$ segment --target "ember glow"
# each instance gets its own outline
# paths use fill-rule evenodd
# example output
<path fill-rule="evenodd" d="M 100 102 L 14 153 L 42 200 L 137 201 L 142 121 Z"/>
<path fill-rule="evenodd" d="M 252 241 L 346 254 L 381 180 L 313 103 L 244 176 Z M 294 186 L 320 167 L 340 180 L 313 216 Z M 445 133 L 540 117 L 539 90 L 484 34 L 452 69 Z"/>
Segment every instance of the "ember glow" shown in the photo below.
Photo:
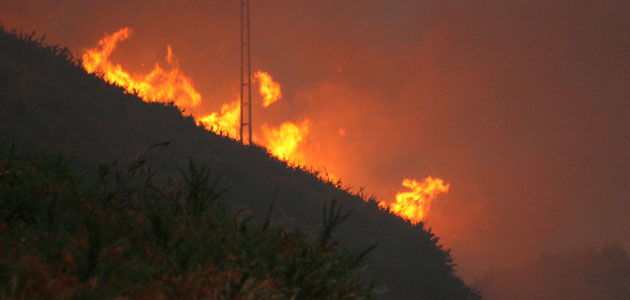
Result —
<path fill-rule="evenodd" d="M 439 193 L 448 193 L 450 185 L 444 183 L 444 180 L 428 176 L 421 183 L 413 179 L 404 179 L 402 183 L 403 186 L 408 188 L 410 191 L 397 193 L 395 198 L 396 202 L 389 205 L 382 203 L 379 206 L 383 208 L 389 207 L 389 210 L 405 219 L 409 220 L 412 224 L 416 224 L 424 220 L 433 202 Z"/>
<path fill-rule="evenodd" d="M 146 102 L 173 102 L 184 110 L 199 106 L 202 102 L 202 98 L 193 85 L 192 80 L 183 74 L 170 46 L 167 46 L 166 69 L 156 63 L 148 74 L 130 74 L 119 64 L 111 62 L 109 58 L 118 43 L 130 37 L 131 29 L 123 28 L 118 31 L 101 39 L 97 47 L 86 50 L 82 56 L 83 68 L 88 72 L 102 75 L 105 80 L 123 87 L 130 93 L 136 93 Z M 307 118 L 298 123 L 286 121 L 275 128 L 265 123 L 260 128 L 262 138 L 253 135 L 254 142 L 265 146 L 270 154 L 293 165 L 304 166 L 322 165 L 322 161 L 308 156 L 304 148 L 312 126 L 311 121 Z M 410 179 L 404 179 L 402 184 L 412 191 L 396 193 L 395 202 L 390 204 L 380 201 L 379 206 L 415 224 L 424 220 L 434 199 L 441 193 L 447 193 L 450 186 L 441 179 L 428 177 L 422 182 Z M 224 103 L 220 111 L 193 116 L 198 124 L 215 133 L 237 139 L 240 126 L 240 98 L 235 101 Z M 280 83 L 275 82 L 269 73 L 262 71 L 256 71 L 254 76 L 259 85 L 259 92 L 262 99 L 262 108 L 268 107 L 282 98 Z M 335 170 L 335 166 L 326 166 L 319 176 L 323 181 L 340 182 L 339 177 L 328 171 L 328 169 Z M 344 138 L 347 134 L 344 128 L 338 128 L 338 134 Z"/>
<path fill-rule="evenodd" d="M 259 82 L 259 92 L 262 97 L 263 95 L 263 101 L 262 106 L 267 107 L 277 101 L 282 97 L 280 85 L 276 82 L 273 81 L 273 79 L 269 73 L 261 71 L 257 71 L 254 76 Z"/>

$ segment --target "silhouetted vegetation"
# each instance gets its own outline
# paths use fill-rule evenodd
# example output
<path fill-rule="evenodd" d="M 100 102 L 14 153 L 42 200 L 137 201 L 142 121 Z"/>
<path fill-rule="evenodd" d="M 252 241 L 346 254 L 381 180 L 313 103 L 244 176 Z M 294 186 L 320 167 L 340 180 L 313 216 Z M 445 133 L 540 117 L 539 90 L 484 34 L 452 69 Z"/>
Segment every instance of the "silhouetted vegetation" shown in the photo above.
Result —
<path fill-rule="evenodd" d="M 324 182 L 307 169 L 292 167 L 272 157 L 261 147 L 245 147 L 234 141 L 205 130 L 173 105 L 145 102 L 121 88 L 104 82 L 99 76 L 88 74 L 77 65 L 67 49 L 47 45 L 32 35 L 20 35 L 2 31 L 0 42 L 0 138 L 7 143 L 12 141 L 27 153 L 61 153 L 72 159 L 71 168 L 87 176 L 84 181 L 91 184 L 101 184 L 102 178 L 94 170 L 106 171 L 107 165 L 102 163 L 109 158 L 121 165 L 131 164 L 139 154 L 160 171 L 152 180 L 165 183 L 179 175 L 178 167 L 187 165 L 188 157 L 209 167 L 221 179 L 213 189 L 226 191 L 221 195 L 228 210 L 245 212 L 255 216 L 251 223 L 265 224 L 264 216 L 269 215 L 269 223 L 289 228 L 300 228 L 305 240 L 328 242 L 332 233 L 320 232 L 322 206 L 331 199 L 338 199 L 327 215 L 326 224 L 335 225 L 346 217 L 337 207 L 341 205 L 352 211 L 352 216 L 339 225 L 333 236 L 339 243 L 339 249 L 356 258 L 366 256 L 360 251 L 355 253 L 345 249 L 365 249 L 378 244 L 365 260 L 366 275 L 374 277 L 380 299 L 478 299 L 478 293 L 468 287 L 455 275 L 454 264 L 448 251 L 441 248 L 437 237 L 421 223 L 415 226 L 379 208 L 374 200 L 367 199 L 362 193 L 353 194 L 340 183 Z M 147 145 L 168 141 L 170 145 L 146 151 Z M 203 204 L 200 208 L 185 207 L 189 215 L 204 209 Z M 305 278 L 297 276 L 296 280 L 307 282 Z M 106 189 L 113 183 L 105 180 Z M 274 210 L 268 211 L 273 199 Z"/>
<path fill-rule="evenodd" d="M 115 164 L 99 168 L 102 179 L 101 187 L 86 185 L 68 168 L 62 158 L 42 156 L 24 159 L 11 154 L 0 156 L 0 298 L 94 298 L 103 299 L 116 297 L 154 299 L 164 297 L 186 299 L 202 298 L 227 299 L 374 299 L 369 287 L 354 270 L 361 266 L 365 252 L 355 255 L 339 252 L 328 237 L 347 215 L 334 203 L 324 211 L 324 224 L 319 241 L 308 243 L 305 234 L 297 230 L 289 232 L 265 222 L 261 225 L 253 225 L 249 215 L 234 215 L 226 209 L 216 188 L 216 181 L 205 166 L 201 168 L 190 162 L 187 170 L 182 172 L 182 186 L 165 185 L 167 189 L 160 188 L 152 180 L 154 171 L 140 160 L 127 168 L 118 168 Z"/>

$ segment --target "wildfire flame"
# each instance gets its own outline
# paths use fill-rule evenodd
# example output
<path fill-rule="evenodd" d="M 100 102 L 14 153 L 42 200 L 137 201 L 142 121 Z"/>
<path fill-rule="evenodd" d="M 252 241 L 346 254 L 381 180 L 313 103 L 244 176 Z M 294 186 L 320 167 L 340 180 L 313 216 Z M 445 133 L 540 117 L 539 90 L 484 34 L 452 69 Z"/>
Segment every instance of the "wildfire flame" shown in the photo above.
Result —
<path fill-rule="evenodd" d="M 220 114 L 215 112 L 198 118 L 197 123 L 203 125 L 206 129 L 219 134 L 224 134 L 234 139 L 238 138 L 240 125 L 239 121 L 240 119 L 240 99 L 235 100 L 235 101 L 222 105 Z"/>
<path fill-rule="evenodd" d="M 116 47 L 117 43 L 130 37 L 131 29 L 127 28 L 123 28 L 112 34 L 107 36 L 98 42 L 98 47 L 86 50 L 82 56 L 82 63 L 83 67 L 87 72 L 102 74 L 105 80 L 123 87 L 130 93 L 137 93 L 143 100 L 151 102 L 172 102 L 181 107 L 195 107 L 201 102 L 201 96 L 192 85 L 192 80 L 181 73 L 178 62 L 174 59 L 171 47 L 167 45 L 167 52 L 166 61 L 170 70 L 163 69 L 157 62 L 152 71 L 143 76 L 133 76 L 124 70 L 121 65 L 112 63 L 109 59 L 110 55 Z"/>
<path fill-rule="evenodd" d="M 263 95 L 263 101 L 262 106 L 267 107 L 277 101 L 282 97 L 280 85 L 276 82 L 273 81 L 273 79 L 269 73 L 261 71 L 257 71 L 254 76 L 259 82 L 259 92 L 262 97 Z"/>
<path fill-rule="evenodd" d="M 395 199 L 396 201 L 390 205 L 380 202 L 379 205 L 382 208 L 389 208 L 389 210 L 405 219 L 409 220 L 412 224 L 416 224 L 424 220 L 430 208 L 432 203 L 440 193 L 448 193 L 450 185 L 445 183 L 443 179 L 428 176 L 421 183 L 413 179 L 404 179 L 402 185 L 410 189 L 410 191 L 397 193 Z"/>
<path fill-rule="evenodd" d="M 105 80 L 123 87 L 130 93 L 136 93 L 146 102 L 174 102 L 177 106 L 185 109 L 198 106 L 202 101 L 201 95 L 195 89 L 190 78 L 184 75 L 174 57 L 171 47 L 167 45 L 167 55 L 165 60 L 169 67 L 165 70 L 157 62 L 149 73 L 133 75 L 124 70 L 122 66 L 108 60 L 118 43 L 130 37 L 131 29 L 123 28 L 118 31 L 105 37 L 99 41 L 97 47 L 85 50 L 82 56 L 82 65 L 87 72 L 101 74 Z M 432 201 L 441 193 L 447 193 L 450 185 L 438 178 L 427 177 L 421 182 L 411 179 L 404 179 L 402 185 L 411 191 L 397 193 L 394 203 L 379 202 L 379 207 L 389 210 L 393 213 L 416 224 L 424 220 L 430 208 Z M 264 124 L 260 127 L 264 138 L 260 141 L 256 136 L 252 137 L 256 143 L 262 142 L 271 154 L 280 159 L 296 165 L 304 166 L 313 163 L 301 148 L 310 131 L 311 123 L 308 118 L 299 123 L 285 122 L 275 128 Z M 240 99 L 222 105 L 220 113 L 214 112 L 195 117 L 197 123 L 218 134 L 222 134 L 237 139 L 240 126 Z M 259 83 L 259 92 L 263 99 L 262 107 L 267 107 L 282 98 L 280 85 L 267 72 L 257 71 L 254 75 Z M 319 177 L 326 181 L 338 182 L 338 177 L 327 171 Z M 339 133 L 342 137 L 347 134 L 343 128 L 339 128 Z"/>
<path fill-rule="evenodd" d="M 129 38 L 132 33 L 131 29 L 125 27 L 112 34 L 106 36 L 98 42 L 98 47 L 85 50 L 82 59 L 83 68 L 88 72 L 101 74 L 106 81 L 119 85 L 131 93 L 136 93 L 146 102 L 173 102 L 178 106 L 185 109 L 198 106 L 201 102 L 201 96 L 194 87 L 191 79 L 185 76 L 181 71 L 178 63 L 174 58 L 171 47 L 167 45 L 167 52 L 166 61 L 169 66 L 168 71 L 156 63 L 152 71 L 144 75 L 133 75 L 128 72 L 120 65 L 110 61 L 110 57 L 118 43 Z M 310 121 L 306 120 L 299 124 L 284 121 L 278 128 L 273 128 L 265 124 L 261 127 L 264 137 L 264 144 L 270 153 L 280 159 L 297 164 L 305 163 L 305 157 L 298 148 L 309 132 Z M 196 122 L 211 131 L 234 138 L 238 138 L 240 123 L 240 100 L 236 100 L 222 105 L 220 113 L 214 112 L 196 117 Z M 262 71 L 258 71 L 253 75 L 259 83 L 259 92 L 263 99 L 262 107 L 267 107 L 282 97 L 280 84 L 274 81 L 269 73 Z M 254 135 L 254 141 L 259 141 Z"/>
<path fill-rule="evenodd" d="M 301 122 L 303 123 L 297 125 L 291 122 L 282 123 L 279 128 L 269 128 L 265 123 L 262 128 L 267 147 L 272 154 L 282 160 L 292 162 L 299 165 L 304 164 L 305 160 L 304 154 L 298 151 L 298 147 L 300 144 L 308 134 L 310 125 L 310 121 L 307 119 Z"/>

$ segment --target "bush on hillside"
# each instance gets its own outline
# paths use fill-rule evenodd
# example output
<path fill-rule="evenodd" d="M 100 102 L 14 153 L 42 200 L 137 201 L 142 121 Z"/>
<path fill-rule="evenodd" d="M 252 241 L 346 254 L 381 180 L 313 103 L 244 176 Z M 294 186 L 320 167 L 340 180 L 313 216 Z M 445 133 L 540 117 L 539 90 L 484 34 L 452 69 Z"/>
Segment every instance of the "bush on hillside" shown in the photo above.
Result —
<path fill-rule="evenodd" d="M 162 297 L 191 299 L 196 298 L 231 299 L 372 299 L 374 293 L 358 271 L 367 252 L 351 254 L 339 251 L 329 235 L 346 216 L 334 201 L 324 213 L 324 226 L 318 240 L 310 241 L 298 230 L 287 232 L 282 227 L 271 226 L 269 218 L 262 224 L 251 223 L 251 216 L 234 214 L 226 210 L 214 180 L 207 168 L 190 163 L 181 180 L 158 184 L 152 181 L 154 171 L 142 160 L 127 168 L 119 168 L 116 164 L 102 165 L 98 170 L 103 182 L 99 185 L 87 185 L 69 169 L 61 157 L 41 156 L 26 158 L 4 153 L 0 158 L 0 299 L 48 298 L 91 298 L 154 299 Z"/>

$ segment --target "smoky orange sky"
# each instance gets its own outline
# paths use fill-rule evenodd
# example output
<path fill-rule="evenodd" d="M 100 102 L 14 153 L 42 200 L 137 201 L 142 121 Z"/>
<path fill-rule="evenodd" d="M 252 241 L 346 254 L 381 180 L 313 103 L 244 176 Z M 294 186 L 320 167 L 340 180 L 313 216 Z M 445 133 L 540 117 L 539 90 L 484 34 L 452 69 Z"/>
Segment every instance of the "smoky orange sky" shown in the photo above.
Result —
<path fill-rule="evenodd" d="M 256 106 L 252 116 L 256 128 L 263 123 L 277 125 L 285 121 L 312 120 L 306 151 L 347 184 L 376 194 L 380 200 L 391 201 L 403 178 L 441 177 L 450 183 L 450 191 L 437 197 L 425 222 L 439 235 L 445 247 L 452 248 L 459 272 L 467 281 L 481 276 L 489 270 L 518 264 L 543 252 L 616 244 L 630 250 L 630 33 L 630 1 L 535 1 L 307 0 L 251 0 L 252 69 L 268 71 L 282 87 L 283 99 L 264 109 Z M 240 61 L 239 44 L 240 2 L 236 0 L 194 1 L 94 1 L 72 0 L 39 1 L 5 0 L 0 5 L 0 22 L 6 27 L 46 34 L 49 42 L 69 47 L 76 54 L 95 45 L 104 35 L 128 26 L 134 30 L 132 36 L 120 44 L 111 58 L 133 72 L 144 72 L 165 58 L 167 44 L 204 99 L 199 111 L 215 111 L 238 96 Z"/>

